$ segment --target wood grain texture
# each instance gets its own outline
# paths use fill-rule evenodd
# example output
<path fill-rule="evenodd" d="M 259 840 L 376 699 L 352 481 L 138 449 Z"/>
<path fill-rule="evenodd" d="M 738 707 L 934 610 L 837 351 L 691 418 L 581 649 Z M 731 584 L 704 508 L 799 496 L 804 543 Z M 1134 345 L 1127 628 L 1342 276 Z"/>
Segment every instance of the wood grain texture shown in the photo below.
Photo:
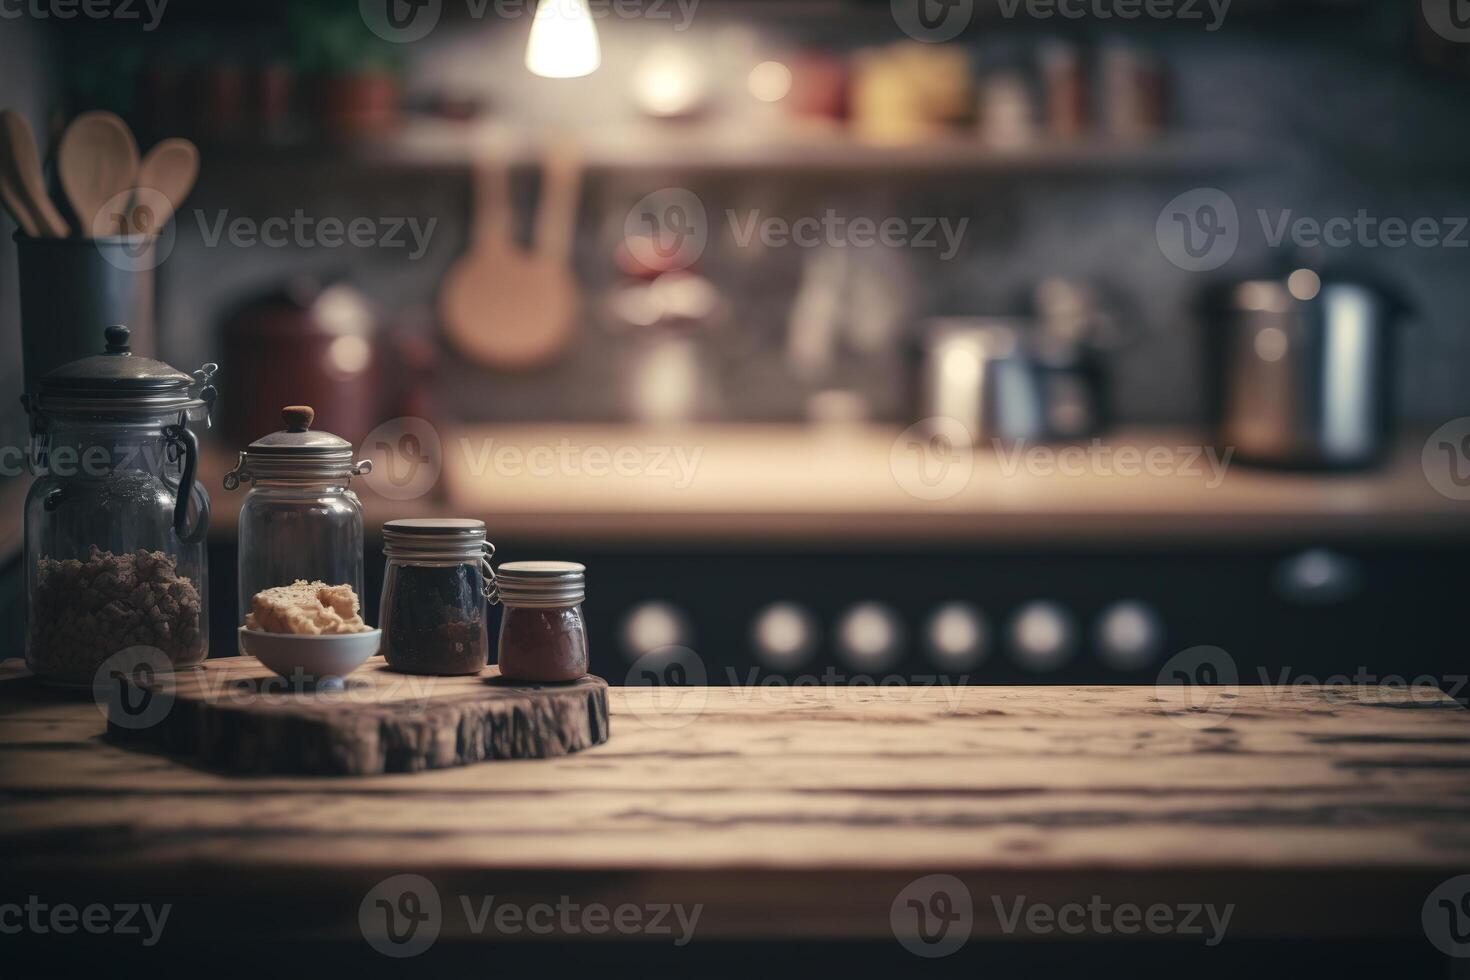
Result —
<path fill-rule="evenodd" d="M 109 719 L 109 735 L 119 741 L 145 741 L 206 765 L 232 772 L 354 776 L 444 768 L 491 760 L 548 758 L 579 751 L 608 740 L 607 683 L 591 675 L 564 685 L 513 684 L 502 680 L 493 666 L 482 675 L 455 677 L 414 676 L 395 673 L 378 657 L 347 677 L 343 689 L 321 692 L 297 689 L 249 656 L 210 660 L 204 669 L 161 678 L 150 686 L 167 701 L 162 719 L 141 728 L 125 716 Z"/>
<path fill-rule="evenodd" d="M 513 901 L 702 902 L 699 937 L 890 937 L 889 906 L 905 884 L 931 872 L 957 875 L 974 895 L 977 935 L 1003 934 L 989 896 L 1036 901 L 1234 902 L 1230 936 L 1361 936 L 1417 933 L 1422 900 L 1437 883 L 1470 868 L 1470 718 L 1446 697 L 1369 688 L 1244 688 L 1205 711 L 1148 687 L 1033 688 L 612 690 L 609 696 L 618 739 L 570 757 L 348 779 L 224 776 L 106 743 L 97 707 L 60 701 L 23 683 L 0 683 L 0 873 L 59 887 L 68 879 L 173 897 L 202 918 L 242 894 L 261 907 L 310 903 L 311 917 L 281 926 L 354 935 L 357 904 L 374 883 L 399 872 L 426 875 L 445 896 L 494 894 Z M 464 917 L 446 912 L 445 934 L 467 935 Z"/>

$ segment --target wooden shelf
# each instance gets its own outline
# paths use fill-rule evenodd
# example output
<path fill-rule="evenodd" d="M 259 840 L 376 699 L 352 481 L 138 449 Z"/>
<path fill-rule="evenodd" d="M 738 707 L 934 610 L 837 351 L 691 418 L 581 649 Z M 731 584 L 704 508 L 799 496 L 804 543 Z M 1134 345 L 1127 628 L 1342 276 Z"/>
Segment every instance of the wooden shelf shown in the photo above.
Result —
<path fill-rule="evenodd" d="M 863 141 L 840 129 L 750 128 L 734 124 L 717 126 L 644 124 L 578 132 L 574 142 L 585 168 L 595 171 L 641 171 L 645 170 L 848 173 L 988 173 L 1008 175 L 1094 175 L 1223 172 L 1280 165 L 1281 151 L 1229 134 L 1167 134 L 1147 144 L 1096 140 L 1048 141 L 1008 148 L 987 145 L 976 135 L 959 133 L 920 143 L 887 145 Z M 497 124 L 415 121 L 388 135 L 339 144 L 284 142 L 206 150 L 206 159 L 235 160 L 248 165 L 279 159 L 296 163 L 318 157 L 331 162 L 407 168 L 463 168 L 480 159 L 495 159 L 512 166 L 538 165 L 555 136 Z"/>

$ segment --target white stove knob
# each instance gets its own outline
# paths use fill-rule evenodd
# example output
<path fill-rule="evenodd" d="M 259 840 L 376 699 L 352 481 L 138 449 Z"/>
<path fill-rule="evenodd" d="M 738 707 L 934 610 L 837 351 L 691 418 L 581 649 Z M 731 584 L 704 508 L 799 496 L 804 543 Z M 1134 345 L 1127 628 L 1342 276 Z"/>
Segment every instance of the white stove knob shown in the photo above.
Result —
<path fill-rule="evenodd" d="M 1034 601 L 1021 608 L 1011 622 L 1009 632 L 1010 654 L 1020 666 L 1035 672 L 1047 672 L 1058 669 L 1071 657 L 1076 645 L 1076 632 L 1071 616 L 1060 604 L 1049 601 Z"/>
<path fill-rule="evenodd" d="M 752 643 L 758 660 L 767 668 L 778 671 L 794 670 L 808 661 L 815 650 L 817 635 L 815 619 L 804 609 L 795 603 L 783 601 L 768 605 L 758 614 L 752 625 Z"/>
<path fill-rule="evenodd" d="M 1121 671 L 1137 670 L 1154 662 L 1163 648 L 1164 633 L 1161 619 L 1151 606 L 1139 600 L 1125 600 L 1113 604 L 1103 611 L 1095 627 L 1095 642 L 1099 657 L 1108 666 Z"/>
<path fill-rule="evenodd" d="M 897 615 L 888 606 L 875 602 L 864 602 L 851 607 L 839 620 L 836 631 L 837 647 L 844 661 L 855 670 L 870 673 L 886 669 L 898 660 L 904 649 L 903 625 Z"/>
<path fill-rule="evenodd" d="M 692 632 L 687 619 L 681 610 L 666 601 L 647 601 L 633 608 L 624 618 L 621 630 L 621 638 L 625 656 L 630 660 L 634 660 L 652 651 L 671 646 L 690 646 L 692 642 Z"/>
<path fill-rule="evenodd" d="M 931 660 L 939 667 L 947 671 L 958 672 L 972 669 L 982 661 L 988 652 L 990 637 L 989 626 L 980 610 L 966 602 L 950 602 L 938 608 L 927 621 L 925 633 L 926 644 Z"/>

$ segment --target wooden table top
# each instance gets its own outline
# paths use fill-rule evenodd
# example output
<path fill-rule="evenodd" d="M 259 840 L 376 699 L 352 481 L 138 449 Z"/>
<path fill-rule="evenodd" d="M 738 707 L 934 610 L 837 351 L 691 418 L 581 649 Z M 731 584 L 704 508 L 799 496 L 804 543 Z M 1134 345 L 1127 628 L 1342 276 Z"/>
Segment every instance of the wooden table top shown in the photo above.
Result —
<path fill-rule="evenodd" d="M 522 902 L 700 903 L 700 937 L 892 937 L 891 910 L 899 893 L 923 875 L 952 874 L 969 891 L 976 934 L 1002 935 L 1002 911 L 1021 895 L 1029 902 L 1232 903 L 1231 936 L 1404 936 L 1420 930 L 1421 905 L 1439 883 L 1470 868 L 1470 716 L 1442 694 L 1373 688 L 1239 688 L 1204 705 L 1184 690 L 1145 687 L 783 688 L 613 689 L 610 742 L 574 756 L 364 778 L 236 778 L 106 742 L 100 710 L 12 678 L 0 683 L 0 881 L 54 890 L 72 886 L 173 902 L 203 935 L 232 901 L 272 908 L 255 929 L 354 939 L 363 895 L 389 875 L 422 874 L 444 895 L 446 933 L 468 928 L 451 896 L 493 895 Z"/>

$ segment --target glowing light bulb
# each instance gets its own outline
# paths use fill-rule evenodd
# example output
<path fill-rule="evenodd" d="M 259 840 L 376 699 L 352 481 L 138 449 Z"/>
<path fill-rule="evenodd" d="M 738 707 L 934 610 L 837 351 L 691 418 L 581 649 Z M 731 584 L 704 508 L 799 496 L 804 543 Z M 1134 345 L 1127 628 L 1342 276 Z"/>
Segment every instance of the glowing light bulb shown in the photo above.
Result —
<path fill-rule="evenodd" d="M 786 97 L 791 90 L 793 79 L 790 69 L 785 65 L 776 61 L 765 61 L 754 67 L 749 74 L 747 82 L 749 90 L 754 97 L 763 102 L 777 102 Z"/>
<path fill-rule="evenodd" d="M 526 56 L 526 66 L 533 74 L 550 78 L 573 78 L 588 75 L 599 67 L 601 58 L 598 34 L 587 0 L 541 0 L 532 25 Z"/>

